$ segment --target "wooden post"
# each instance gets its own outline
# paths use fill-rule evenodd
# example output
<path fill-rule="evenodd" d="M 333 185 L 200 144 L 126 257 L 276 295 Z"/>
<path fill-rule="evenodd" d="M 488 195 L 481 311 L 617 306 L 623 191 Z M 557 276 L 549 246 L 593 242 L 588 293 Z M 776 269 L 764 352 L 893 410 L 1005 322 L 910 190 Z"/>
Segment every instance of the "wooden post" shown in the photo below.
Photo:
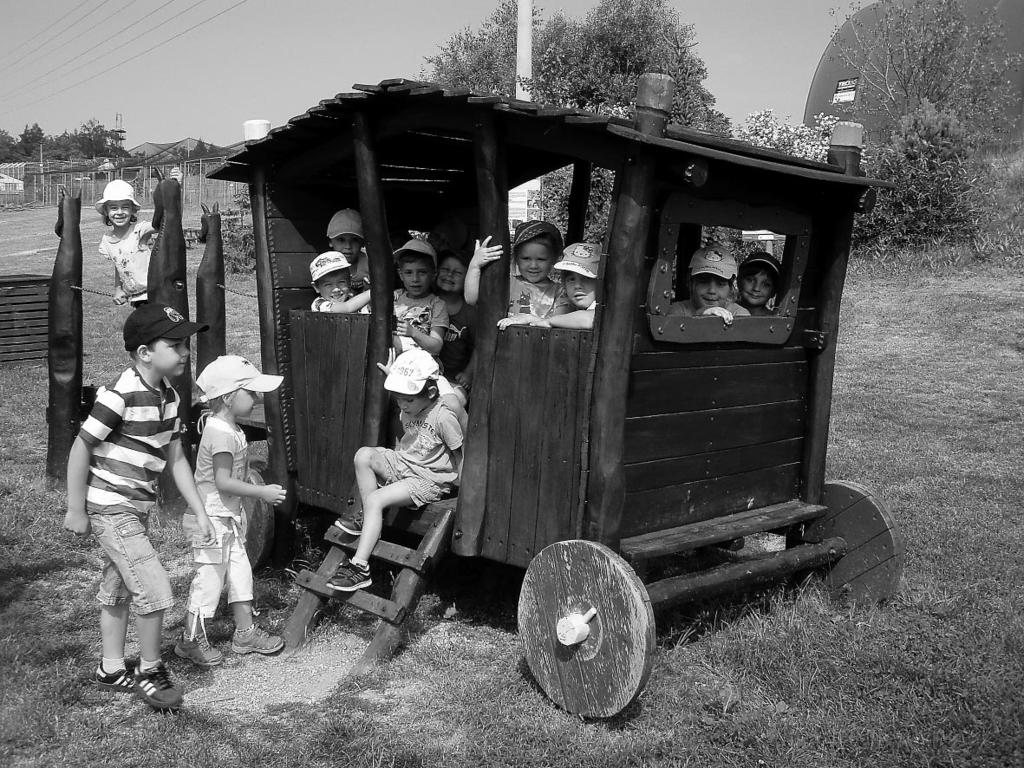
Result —
<path fill-rule="evenodd" d="M 604 287 L 605 304 L 596 333 L 597 355 L 594 376 L 590 426 L 590 450 L 585 537 L 617 550 L 625 489 L 622 461 L 625 413 L 634 321 L 639 294 L 639 280 L 648 239 L 655 187 L 655 162 L 651 150 L 635 142 L 630 146 L 621 169 L 622 181 L 611 231 Z M 635 123 L 638 130 L 656 136 L 663 135 L 676 83 L 666 75 L 646 74 L 641 77 L 638 91 Z"/>
<path fill-rule="evenodd" d="M 174 308 L 185 317 L 189 318 L 189 306 L 186 279 L 186 249 L 182 225 L 182 187 L 175 179 L 162 179 L 154 192 L 154 227 L 159 222 L 159 234 L 152 249 L 147 284 L 147 294 L 150 301 L 161 303 Z M 186 365 L 183 374 L 171 378 L 171 382 L 180 397 L 179 412 L 183 435 L 182 445 L 190 461 L 192 461 L 192 446 L 195 442 L 194 427 L 192 420 L 192 376 L 191 365 Z M 163 483 L 163 492 L 173 494 L 174 485 L 168 473 L 164 474 L 167 482 Z"/>
<path fill-rule="evenodd" d="M 219 203 L 214 203 L 212 211 L 204 205 L 199 240 L 205 243 L 204 254 L 196 273 L 196 286 L 197 322 L 209 325 L 209 330 L 197 336 L 196 369 L 197 375 L 218 356 L 226 353 L 226 292 L 221 286 L 225 285 L 225 272 Z"/>
<path fill-rule="evenodd" d="M 273 284 L 270 247 L 266 169 L 262 166 L 252 167 L 250 175 L 250 194 L 255 254 L 262 372 L 275 375 L 280 374 L 277 352 L 282 343 L 277 315 L 279 309 Z M 280 484 L 286 489 L 287 498 L 284 503 L 275 507 L 275 525 L 274 562 L 280 566 L 289 560 L 294 546 L 294 529 L 297 507 L 295 482 L 288 470 L 282 403 L 280 389 L 264 394 L 264 409 L 269 455 L 268 482 Z"/>
<path fill-rule="evenodd" d="M 498 335 L 497 322 L 506 315 L 509 288 L 511 253 L 508 220 L 508 188 L 505 150 L 492 112 L 486 107 L 479 112 L 474 128 L 474 155 L 478 193 L 480 237 L 492 236 L 491 244 L 500 244 L 504 248 L 502 257 L 482 272 L 475 332 L 475 372 L 463 471 L 463 481 L 460 492 L 453 551 L 459 555 L 474 556 L 480 553 L 480 537 L 486 504 L 489 439 L 489 413 Z"/>
<path fill-rule="evenodd" d="M 387 421 L 388 397 L 384 385 L 385 374 L 377 367 L 377 363 L 386 363 L 392 339 L 394 260 L 386 217 L 386 210 L 370 121 L 365 113 L 359 112 L 354 115 L 353 128 L 354 158 L 360 209 L 363 220 L 370 279 L 371 301 L 371 321 L 367 345 L 363 426 L 363 444 L 380 446 Z"/>
<path fill-rule="evenodd" d="M 48 303 L 48 365 L 49 395 L 47 412 L 48 434 L 46 471 L 51 480 L 60 483 L 65 482 L 68 457 L 81 423 L 82 371 L 83 367 L 82 302 L 80 287 L 82 283 L 83 257 L 80 231 L 81 191 L 74 195 L 61 194 L 56 232 L 61 237 L 49 286 Z"/>
<path fill-rule="evenodd" d="M 592 164 L 578 160 L 574 165 L 568 204 L 568 221 L 565 239 L 566 245 L 584 241 L 592 177 Z"/>
<path fill-rule="evenodd" d="M 805 449 L 801 473 L 803 499 L 808 503 L 819 504 L 822 498 L 833 389 L 836 350 L 842 294 L 847 270 L 852 232 L 855 200 L 848 207 L 834 212 L 832 221 L 823 231 L 822 266 L 818 297 L 818 330 L 824 333 L 827 340 L 825 348 L 812 355 L 809 361 L 809 394 Z M 844 168 L 846 175 L 859 176 L 863 128 L 855 123 L 839 122 L 834 128 L 828 161 Z"/>

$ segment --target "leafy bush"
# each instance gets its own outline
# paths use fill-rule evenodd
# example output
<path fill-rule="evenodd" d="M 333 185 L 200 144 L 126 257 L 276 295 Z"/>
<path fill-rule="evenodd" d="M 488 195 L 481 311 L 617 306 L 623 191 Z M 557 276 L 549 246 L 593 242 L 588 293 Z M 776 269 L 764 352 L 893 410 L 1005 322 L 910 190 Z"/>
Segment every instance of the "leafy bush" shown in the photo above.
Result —
<path fill-rule="evenodd" d="M 248 188 L 244 187 L 238 190 L 234 196 L 235 210 L 224 211 L 221 221 L 221 226 L 224 249 L 225 271 L 229 273 L 252 273 L 255 269 L 255 256 L 254 241 L 251 223 L 251 204 Z M 245 224 L 248 217 L 250 224 Z"/>
<path fill-rule="evenodd" d="M 983 211 L 986 201 L 984 167 L 972 158 L 970 137 L 957 119 L 925 101 L 919 109 L 903 118 L 887 143 L 872 153 L 867 169 L 869 175 L 895 183 L 896 189 L 880 191 L 876 208 L 868 214 L 857 216 L 854 235 L 854 246 L 868 250 L 917 248 L 940 243 L 952 244 L 972 242 L 980 231 Z"/>
<path fill-rule="evenodd" d="M 736 132 L 736 138 L 750 143 L 756 146 L 773 149 L 807 159 L 822 162 L 826 162 L 831 134 L 838 118 L 832 115 L 818 114 L 812 126 L 800 124 L 794 125 L 779 121 L 772 109 L 765 109 L 748 115 L 743 125 Z"/>

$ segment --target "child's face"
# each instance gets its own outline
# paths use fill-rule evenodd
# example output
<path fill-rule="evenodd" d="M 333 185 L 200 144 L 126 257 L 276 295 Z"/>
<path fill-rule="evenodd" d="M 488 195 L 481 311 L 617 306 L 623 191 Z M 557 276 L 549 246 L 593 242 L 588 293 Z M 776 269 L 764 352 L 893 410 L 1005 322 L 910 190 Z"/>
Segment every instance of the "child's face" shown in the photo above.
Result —
<path fill-rule="evenodd" d="M 536 284 L 542 282 L 547 279 L 554 262 L 552 252 L 546 243 L 539 241 L 528 241 L 519 247 L 516 253 L 516 262 L 520 275 L 528 282 Z"/>
<path fill-rule="evenodd" d="M 225 399 L 226 403 L 231 414 L 236 417 L 246 417 L 251 414 L 255 405 L 260 399 L 261 395 L 244 389 L 239 389 L 228 395 Z"/>
<path fill-rule="evenodd" d="M 329 240 L 330 248 L 335 251 L 341 253 L 347 257 L 351 263 L 355 263 L 359 256 L 363 245 L 363 239 L 353 234 L 344 233 Z"/>
<path fill-rule="evenodd" d="M 432 405 L 433 399 L 431 396 L 434 390 L 428 387 L 426 392 L 416 395 L 393 394 L 393 396 L 400 411 L 408 417 L 413 417 L 417 416 Z"/>
<path fill-rule="evenodd" d="M 161 338 L 147 345 L 148 354 L 144 353 L 139 358 L 152 367 L 153 371 L 161 376 L 175 376 L 183 373 L 190 354 L 187 339 L 169 339 Z"/>
<path fill-rule="evenodd" d="M 120 227 L 129 223 L 131 218 L 134 213 L 134 206 L 130 200 L 115 200 L 113 201 L 108 201 L 105 205 L 107 217 L 115 227 Z"/>
<path fill-rule="evenodd" d="M 739 290 L 741 302 L 747 306 L 758 307 L 764 306 L 775 293 L 774 277 L 765 270 L 758 271 L 742 275 L 739 279 Z"/>
<path fill-rule="evenodd" d="M 569 300 L 576 309 L 586 310 L 596 301 L 596 288 L 597 280 L 571 271 L 566 273 L 564 284 Z"/>
<path fill-rule="evenodd" d="M 428 258 L 422 259 L 403 259 L 399 266 L 399 278 L 408 295 L 412 298 L 420 298 L 430 293 L 434 275 L 434 269 Z"/>
<path fill-rule="evenodd" d="M 320 278 L 316 283 L 316 290 L 321 298 L 339 301 L 344 300 L 349 292 L 350 286 L 350 270 L 346 269 L 342 269 L 328 274 Z"/>
<path fill-rule="evenodd" d="M 461 294 L 463 290 L 467 270 L 459 260 L 453 257 L 447 257 L 441 261 L 437 277 L 437 285 L 438 289 L 447 293 L 457 293 Z"/>
<path fill-rule="evenodd" d="M 702 273 L 692 277 L 692 291 L 691 300 L 697 310 L 709 307 L 727 307 L 732 300 L 732 293 L 730 281 L 713 274 Z"/>

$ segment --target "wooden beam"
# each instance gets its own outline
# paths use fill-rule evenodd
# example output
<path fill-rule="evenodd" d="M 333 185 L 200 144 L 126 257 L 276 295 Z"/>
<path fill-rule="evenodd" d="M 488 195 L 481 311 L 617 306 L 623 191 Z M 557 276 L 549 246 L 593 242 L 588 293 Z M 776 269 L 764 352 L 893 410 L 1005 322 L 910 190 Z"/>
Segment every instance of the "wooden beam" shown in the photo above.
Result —
<path fill-rule="evenodd" d="M 587 162 L 576 162 L 573 166 L 573 172 L 568 205 L 568 222 L 565 241 L 567 245 L 584 240 L 592 176 L 592 164 Z"/>
<path fill-rule="evenodd" d="M 486 510 L 491 394 L 498 337 L 497 321 L 505 316 L 508 300 L 511 251 L 508 224 L 508 191 L 505 149 L 493 112 L 484 106 L 478 113 L 475 125 L 473 148 L 477 179 L 479 210 L 479 229 L 481 237 L 492 236 L 491 244 L 501 244 L 504 250 L 501 258 L 482 272 L 476 324 L 474 329 L 476 362 L 473 391 L 473 405 L 471 409 L 453 550 L 459 555 L 474 556 L 480 553 L 482 524 Z"/>
<path fill-rule="evenodd" d="M 380 445 L 387 418 L 388 396 L 383 386 L 385 375 L 377 366 L 378 362 L 386 363 L 391 342 L 391 320 L 393 313 L 393 284 L 394 268 L 383 194 L 375 150 L 374 133 L 368 115 L 364 112 L 356 112 L 353 121 L 353 141 L 355 166 L 361 213 L 364 224 L 366 250 L 369 261 L 372 318 L 367 346 L 363 427 L 363 445 Z"/>
<path fill-rule="evenodd" d="M 261 344 L 262 372 L 275 375 L 279 374 L 278 352 L 284 345 L 281 311 L 273 285 L 268 214 L 267 175 L 262 164 L 250 168 L 250 195 L 253 226 L 258 301 L 257 306 Z M 293 530 L 297 507 L 295 479 L 288 471 L 283 410 L 280 389 L 264 394 L 264 406 L 269 454 L 268 481 L 282 485 L 287 490 L 287 499 L 283 504 L 275 506 L 275 528 L 274 563 L 282 565 L 290 559 L 294 544 Z"/>
<path fill-rule="evenodd" d="M 818 329 L 828 341 L 822 349 L 810 357 L 808 408 L 805 450 L 801 473 L 802 498 L 808 503 L 817 504 L 821 502 L 824 485 L 827 448 L 833 390 L 833 384 L 841 302 L 849 258 L 854 212 L 852 208 L 831 211 L 828 220 L 819 215 L 815 225 L 813 236 L 820 245 L 822 258 L 818 292 Z M 829 161 L 843 167 L 847 176 L 858 177 L 861 151 L 859 146 L 832 145 L 829 152 Z"/>
<path fill-rule="evenodd" d="M 83 368 L 82 301 L 81 290 L 83 266 L 83 255 L 80 231 L 81 205 L 81 191 L 69 196 L 62 190 L 58 215 L 57 234 L 61 237 L 54 264 L 48 292 L 48 364 L 49 398 L 47 411 L 48 433 L 46 471 L 51 480 L 61 484 L 65 481 L 68 456 L 81 424 L 82 372 Z"/>
<path fill-rule="evenodd" d="M 604 304 L 595 327 L 597 349 L 590 420 L 590 450 L 585 537 L 617 549 L 625 489 L 622 461 L 629 368 L 636 309 L 639 298 L 639 281 L 650 228 L 651 210 L 654 203 L 656 169 L 653 154 L 640 144 L 633 144 L 627 150 L 609 243 L 609 253 L 605 267 Z M 675 83 L 668 76 L 647 74 L 641 78 L 637 99 L 637 127 L 652 135 L 660 135 L 668 121 Z"/>

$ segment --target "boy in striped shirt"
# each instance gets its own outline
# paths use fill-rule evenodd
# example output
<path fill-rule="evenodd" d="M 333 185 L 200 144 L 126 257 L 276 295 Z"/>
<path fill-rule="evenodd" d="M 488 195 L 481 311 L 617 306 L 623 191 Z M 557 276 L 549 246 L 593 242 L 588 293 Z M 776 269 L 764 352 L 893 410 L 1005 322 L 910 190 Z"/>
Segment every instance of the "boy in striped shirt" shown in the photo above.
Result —
<path fill-rule="evenodd" d="M 126 320 L 122 334 L 133 363 L 111 386 L 100 389 L 92 410 L 70 452 L 67 477 L 68 507 L 63 527 L 83 537 L 91 531 L 104 551 L 102 579 L 97 598 L 101 605 L 100 621 L 103 655 L 95 677 L 100 688 L 121 692 L 135 692 L 156 710 L 176 709 L 182 702 L 182 690 L 173 684 L 161 659 L 160 647 L 163 612 L 174 603 L 169 579 L 146 533 L 149 514 L 155 503 L 156 481 L 166 464 L 170 464 L 175 483 L 197 522 L 200 536 L 209 542 L 213 531 L 179 440 L 178 396 L 166 377 L 182 374 L 189 358 L 188 337 L 209 327 L 190 322 L 172 307 L 151 303 L 138 307 Z M 137 669 L 126 668 L 124 654 L 130 603 L 135 606 L 140 655 Z"/>

